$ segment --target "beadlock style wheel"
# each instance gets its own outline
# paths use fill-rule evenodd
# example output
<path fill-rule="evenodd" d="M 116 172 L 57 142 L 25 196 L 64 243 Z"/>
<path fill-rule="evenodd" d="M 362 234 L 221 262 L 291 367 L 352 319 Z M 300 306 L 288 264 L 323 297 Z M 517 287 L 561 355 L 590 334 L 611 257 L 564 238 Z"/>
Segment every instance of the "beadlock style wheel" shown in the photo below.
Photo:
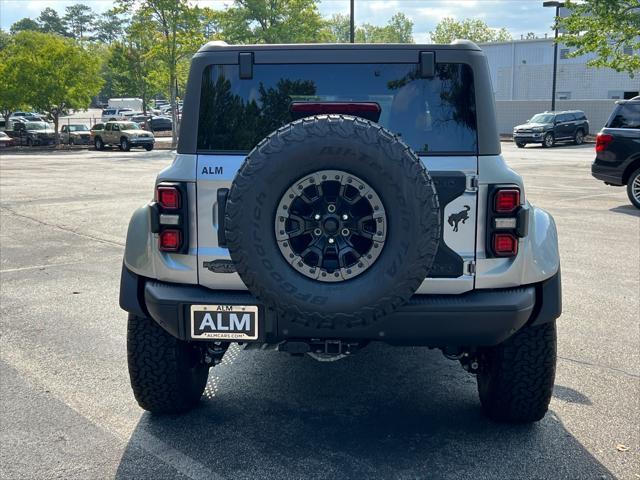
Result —
<path fill-rule="evenodd" d="M 310 278 L 325 282 L 338 282 L 352 278 L 366 271 L 376 260 L 382 252 L 386 238 L 387 222 L 386 213 L 382 202 L 372 187 L 356 176 L 340 170 L 322 170 L 299 179 L 286 191 L 279 203 L 275 221 L 275 234 L 280 251 L 289 264 L 300 273 Z"/>

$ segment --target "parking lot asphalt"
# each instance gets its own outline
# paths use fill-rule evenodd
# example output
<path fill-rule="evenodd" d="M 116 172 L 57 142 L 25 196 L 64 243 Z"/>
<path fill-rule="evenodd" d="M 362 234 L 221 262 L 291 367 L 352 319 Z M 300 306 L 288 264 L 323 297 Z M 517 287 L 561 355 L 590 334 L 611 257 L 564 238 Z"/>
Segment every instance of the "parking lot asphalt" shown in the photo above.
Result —
<path fill-rule="evenodd" d="M 126 315 L 118 307 L 119 274 L 127 224 L 133 209 L 151 199 L 154 175 L 171 162 L 171 152 L 76 151 L 40 154 L 0 154 L 0 278 L 1 282 L 0 391 L 0 477 L 9 479 L 248 478 L 547 479 L 640 479 L 640 212 L 630 206 L 623 189 L 606 186 L 589 175 L 594 146 L 515 149 L 511 143 L 502 144 L 507 163 L 524 176 L 528 200 L 554 214 L 559 229 L 564 292 L 564 312 L 559 321 L 559 357 L 555 391 L 547 417 L 533 426 L 494 425 L 481 415 L 474 378 L 435 350 L 371 345 L 354 357 L 329 364 L 276 352 L 229 350 L 222 364 L 212 369 L 202 405 L 185 416 L 155 417 L 138 409 L 129 387 L 125 349 Z"/>

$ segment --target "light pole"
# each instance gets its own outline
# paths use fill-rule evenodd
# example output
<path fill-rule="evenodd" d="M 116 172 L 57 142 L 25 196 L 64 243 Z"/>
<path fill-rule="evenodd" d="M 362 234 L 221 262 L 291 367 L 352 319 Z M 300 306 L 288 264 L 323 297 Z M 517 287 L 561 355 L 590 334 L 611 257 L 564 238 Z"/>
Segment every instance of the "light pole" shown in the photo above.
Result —
<path fill-rule="evenodd" d="M 565 6 L 564 2 L 556 1 L 543 1 L 543 7 L 555 7 L 555 23 L 554 46 L 553 73 L 552 85 L 552 89 L 551 110 L 555 111 L 556 93 L 557 64 L 558 50 L 558 45 L 557 41 L 558 37 L 558 26 L 557 21 L 560 12 L 560 8 Z"/>
<path fill-rule="evenodd" d="M 354 6 L 355 0 L 350 0 L 350 43 L 355 43 L 355 31 L 354 12 Z"/>

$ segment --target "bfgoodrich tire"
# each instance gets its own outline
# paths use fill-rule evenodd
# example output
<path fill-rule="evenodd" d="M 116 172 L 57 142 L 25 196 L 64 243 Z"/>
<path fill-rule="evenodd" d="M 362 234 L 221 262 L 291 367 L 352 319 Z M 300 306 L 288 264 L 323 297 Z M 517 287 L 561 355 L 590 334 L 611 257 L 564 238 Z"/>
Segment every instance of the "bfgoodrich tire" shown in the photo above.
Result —
<path fill-rule="evenodd" d="M 556 361 L 556 326 L 555 321 L 538 326 L 523 328 L 506 341 L 498 346 L 480 350 L 480 371 L 477 376 L 478 389 L 483 411 L 490 418 L 497 421 L 520 423 L 534 422 L 542 419 L 547 411 L 554 385 Z"/>
<path fill-rule="evenodd" d="M 427 276 L 433 262 L 440 238 L 440 211 L 435 189 L 428 173 L 416 155 L 394 135 L 377 124 L 358 118 L 340 115 L 321 115 L 292 122 L 269 135 L 250 152 L 233 182 L 226 205 L 225 232 L 231 257 L 242 280 L 259 299 L 287 319 L 311 328 L 326 329 L 366 325 L 391 312 L 407 301 Z M 371 192 L 375 200 L 371 207 L 386 214 L 384 233 L 386 237 L 369 261 L 366 253 L 361 256 L 365 265 L 356 276 L 348 268 L 340 269 L 345 275 L 332 281 L 324 280 L 321 275 L 338 277 L 335 271 L 320 269 L 315 279 L 301 272 L 302 264 L 288 258 L 281 248 L 286 242 L 280 237 L 274 223 L 285 216 L 282 201 L 302 190 L 301 178 L 317 176 L 320 183 L 325 175 L 332 178 L 337 171 L 345 185 L 350 179 L 361 188 L 363 200 L 370 197 L 365 192 Z M 344 215 L 339 206 L 335 214 L 338 224 Z M 315 212 L 319 217 L 326 212 Z M 319 225 L 311 232 L 320 231 Z"/>
<path fill-rule="evenodd" d="M 131 384 L 135 398 L 142 408 L 153 413 L 178 413 L 187 411 L 196 405 L 202 394 L 206 385 L 209 367 L 202 363 L 200 351 L 193 345 L 173 337 L 163 329 L 152 319 L 145 317 L 140 317 L 130 314 L 128 319 L 127 342 L 127 357 Z"/>

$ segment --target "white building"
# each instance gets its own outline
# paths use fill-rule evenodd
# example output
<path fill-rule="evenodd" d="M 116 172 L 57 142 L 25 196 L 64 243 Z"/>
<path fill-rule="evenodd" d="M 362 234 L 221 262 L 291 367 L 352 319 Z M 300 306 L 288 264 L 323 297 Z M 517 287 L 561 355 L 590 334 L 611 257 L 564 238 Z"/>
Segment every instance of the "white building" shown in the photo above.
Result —
<path fill-rule="evenodd" d="M 480 44 L 488 58 L 496 100 L 542 100 L 551 98 L 552 84 L 554 43 L 552 38 L 546 39 L 522 40 Z M 640 88 L 640 72 L 632 79 L 627 73 L 617 72 L 611 69 L 587 67 L 586 62 L 591 59 L 592 55 L 569 58 L 571 48 L 560 44 L 558 48 L 558 59 L 556 89 L 556 98 L 561 100 L 612 99 L 630 98 L 639 94 Z"/>
<path fill-rule="evenodd" d="M 551 109 L 554 43 L 552 38 L 479 44 L 488 59 L 497 108 L 499 129 L 501 133 L 511 133 L 513 126 L 522 123 L 536 113 Z M 575 109 L 584 111 L 590 121 L 591 132 L 595 133 L 603 127 L 613 108 L 615 99 L 629 98 L 639 95 L 640 87 L 640 71 L 633 79 L 628 73 L 620 72 L 607 68 L 595 68 L 585 65 L 593 56 L 589 55 L 573 58 L 568 56 L 572 49 L 560 44 L 558 48 L 558 56 L 556 90 L 556 110 Z"/>

